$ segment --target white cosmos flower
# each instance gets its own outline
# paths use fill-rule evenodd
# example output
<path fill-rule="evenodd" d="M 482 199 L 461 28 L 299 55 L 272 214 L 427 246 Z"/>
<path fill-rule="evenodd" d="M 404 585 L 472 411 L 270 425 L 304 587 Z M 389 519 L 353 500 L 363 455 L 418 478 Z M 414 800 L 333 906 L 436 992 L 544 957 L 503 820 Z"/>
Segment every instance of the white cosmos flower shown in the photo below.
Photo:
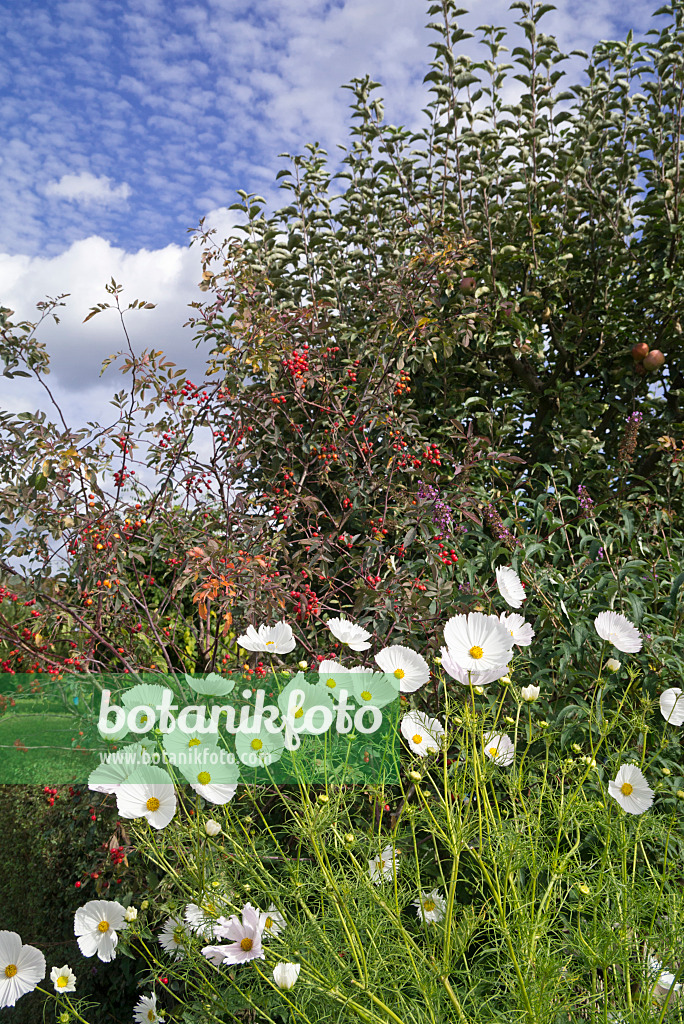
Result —
<path fill-rule="evenodd" d="M 425 757 L 431 752 L 437 752 L 441 748 L 444 729 L 440 722 L 419 711 L 412 711 L 404 715 L 401 721 L 401 731 L 410 749 L 421 757 Z"/>
<path fill-rule="evenodd" d="M 206 800 L 217 805 L 222 805 L 231 801 L 236 793 L 239 776 L 239 769 L 236 763 L 221 762 L 213 763 L 182 764 L 179 769 L 195 791 Z"/>
<path fill-rule="evenodd" d="M 204 939 L 210 939 L 216 937 L 217 920 L 222 909 L 226 909 L 223 900 L 214 898 L 205 900 L 201 906 L 191 902 L 185 907 L 184 918 L 190 929 Z"/>
<path fill-rule="evenodd" d="M 502 767 L 508 767 L 514 762 L 514 745 L 510 738 L 504 734 L 489 734 L 484 737 L 484 751 L 487 757 Z"/>
<path fill-rule="evenodd" d="M 241 921 L 236 915 L 231 915 L 230 919 L 220 918 L 215 930 L 216 937 L 230 940 L 230 944 L 209 946 L 202 949 L 202 954 L 215 965 L 226 964 L 234 965 L 247 962 L 256 958 L 265 958 L 262 942 L 261 913 L 248 902 L 243 908 Z"/>
<path fill-rule="evenodd" d="M 518 575 L 511 567 L 498 567 L 496 571 L 497 586 L 501 595 L 507 603 L 514 608 L 519 608 L 526 598 L 524 588 Z"/>
<path fill-rule="evenodd" d="M 666 690 L 661 694 L 660 701 L 660 707 L 661 713 L 667 722 L 676 726 L 681 726 L 684 722 L 684 692 L 679 688 L 671 688 Z"/>
<path fill-rule="evenodd" d="M 255 652 L 275 654 L 284 654 L 289 653 L 295 648 L 296 644 L 290 625 L 283 620 L 274 626 L 260 625 L 258 632 L 253 625 L 248 626 L 246 634 L 239 636 L 236 641 L 244 649 Z"/>
<path fill-rule="evenodd" d="M 446 648 L 441 647 L 441 662 L 442 666 L 448 674 L 462 684 L 467 686 L 480 687 L 485 686 L 506 676 L 509 671 L 509 665 L 499 665 L 485 671 L 473 671 L 469 672 L 459 666 Z"/>
<path fill-rule="evenodd" d="M 349 620 L 342 618 L 336 618 L 328 620 L 327 625 L 333 635 L 337 640 L 346 645 L 352 650 L 358 652 L 364 651 L 370 648 L 371 644 L 367 642 L 371 633 Z"/>
<path fill-rule="evenodd" d="M 416 909 L 418 919 L 428 923 L 436 923 L 440 921 L 444 918 L 446 907 L 446 901 L 440 894 L 438 889 L 434 889 L 431 893 L 421 892 L 420 897 L 412 904 Z"/>
<path fill-rule="evenodd" d="M 521 647 L 531 645 L 535 633 L 530 624 L 525 621 L 524 617 L 516 613 L 502 613 L 499 617 L 502 624 L 509 630 L 514 644 Z"/>
<path fill-rule="evenodd" d="M 642 649 L 641 635 L 634 625 L 624 616 L 618 613 L 610 611 L 605 611 L 596 616 L 594 623 L 597 634 L 604 640 L 610 643 L 623 653 L 635 653 Z"/>
<path fill-rule="evenodd" d="M 260 925 L 264 938 L 274 936 L 278 936 L 282 930 L 286 927 L 286 921 L 283 915 L 277 909 L 274 904 L 271 904 L 266 912 L 260 912 Z"/>
<path fill-rule="evenodd" d="M 285 747 L 285 741 L 282 733 L 270 733 L 266 727 L 266 720 L 262 721 L 259 730 L 254 730 L 255 718 L 253 717 L 246 722 L 246 730 L 237 732 L 235 738 L 235 752 L 240 761 L 251 768 L 258 768 L 270 765 L 280 759 Z"/>
<path fill-rule="evenodd" d="M 186 944 L 189 938 L 189 934 L 182 921 L 178 918 L 171 917 L 166 921 L 159 936 L 158 940 L 163 949 L 172 955 L 177 960 L 182 959 L 185 954 Z"/>
<path fill-rule="evenodd" d="M 104 761 L 91 772 L 88 778 L 88 788 L 93 791 L 109 794 L 116 794 L 120 784 L 126 781 L 135 769 L 144 765 L 143 752 L 148 748 L 144 742 L 128 745 L 108 754 Z"/>
<path fill-rule="evenodd" d="M 53 983 L 56 993 L 65 993 L 74 992 L 76 988 L 76 977 L 67 964 L 61 968 L 53 967 L 50 974 L 50 979 Z"/>
<path fill-rule="evenodd" d="M 637 766 L 630 764 L 626 764 L 621 766 L 614 781 L 610 781 L 608 785 L 609 794 L 614 798 L 627 813 L 634 814 L 640 814 L 649 809 L 653 802 L 654 793 L 649 786 L 643 774 Z"/>
<path fill-rule="evenodd" d="M 671 972 L 662 970 L 662 965 L 659 959 L 652 955 L 648 959 L 648 972 L 653 988 L 654 994 L 660 996 L 666 996 L 674 986 L 673 990 L 674 994 L 680 994 L 682 987 L 681 983 L 675 983 L 675 974 Z"/>
<path fill-rule="evenodd" d="M 126 922 L 130 923 L 136 920 L 138 915 L 138 912 L 135 906 L 129 906 L 125 912 L 125 918 Z"/>
<path fill-rule="evenodd" d="M 157 1011 L 156 1002 L 156 993 L 151 993 L 148 997 L 142 996 L 136 1005 L 133 1014 L 136 1024 L 156 1024 L 156 1022 L 163 1021 L 164 1017 L 163 1013 Z"/>
<path fill-rule="evenodd" d="M 95 955 L 104 962 L 109 962 L 116 957 L 116 947 L 118 943 L 118 931 L 126 927 L 125 909 L 118 901 L 91 900 L 75 912 L 74 930 L 82 955 L 89 957 Z"/>
<path fill-rule="evenodd" d="M 273 972 L 273 978 L 275 983 L 279 989 L 287 991 L 292 989 L 298 978 L 302 966 L 298 963 L 285 962 L 275 965 Z"/>
<path fill-rule="evenodd" d="M 423 686 L 429 679 L 430 673 L 429 666 L 423 657 L 415 651 L 401 645 L 392 645 L 383 649 L 374 656 L 377 664 L 384 672 L 395 676 L 399 681 L 400 692 L 411 693 Z"/>
<path fill-rule="evenodd" d="M 163 829 L 170 823 L 176 812 L 176 798 L 174 786 L 168 773 L 153 764 L 137 769 L 129 777 L 117 790 L 116 794 L 118 813 L 125 818 L 132 819 L 145 817 L 154 829 Z"/>
<path fill-rule="evenodd" d="M 531 684 L 521 689 L 521 696 L 524 701 L 529 702 L 533 702 L 539 697 L 540 687 Z"/>
<path fill-rule="evenodd" d="M 2 930 L 0 934 L 0 1007 L 13 1006 L 20 997 L 34 990 L 38 984 L 45 977 L 46 969 L 45 957 L 39 950 L 30 945 L 24 945 L 17 932 Z"/>
<path fill-rule="evenodd" d="M 399 697 L 399 680 L 395 677 L 382 672 L 361 669 L 349 675 L 351 685 L 350 692 L 360 707 L 371 706 L 382 708 Z"/>
<path fill-rule="evenodd" d="M 475 612 L 465 615 L 460 614 L 451 617 L 444 626 L 443 634 L 451 660 L 462 669 L 481 672 L 502 666 L 506 666 L 512 655 L 512 638 L 509 632 L 496 616 Z"/>
<path fill-rule="evenodd" d="M 398 870 L 398 861 L 400 854 L 399 850 L 393 851 L 392 845 L 387 845 L 377 857 L 372 858 L 368 860 L 370 878 L 376 885 L 386 880 L 392 880 L 395 876 Z"/>
<path fill-rule="evenodd" d="M 326 688 L 329 697 L 336 698 L 341 689 L 346 689 L 349 694 L 351 687 L 350 681 L 344 679 L 345 674 L 356 671 L 360 671 L 363 669 L 348 669 L 332 659 L 325 659 L 320 664 L 318 669 L 319 675 L 319 686 Z"/>

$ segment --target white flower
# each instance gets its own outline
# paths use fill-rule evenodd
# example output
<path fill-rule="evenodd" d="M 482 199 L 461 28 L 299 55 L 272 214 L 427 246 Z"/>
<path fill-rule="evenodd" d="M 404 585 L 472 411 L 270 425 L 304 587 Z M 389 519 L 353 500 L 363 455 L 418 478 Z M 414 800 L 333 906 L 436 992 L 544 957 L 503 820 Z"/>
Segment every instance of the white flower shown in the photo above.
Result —
<path fill-rule="evenodd" d="M 292 989 L 298 978 L 301 966 L 299 963 L 284 962 L 276 965 L 273 971 L 273 978 L 275 983 L 279 989 L 287 991 Z"/>
<path fill-rule="evenodd" d="M 392 845 L 387 845 L 377 857 L 372 858 L 368 860 L 370 877 L 373 882 L 378 884 L 385 880 L 390 880 L 394 878 L 398 870 L 398 860 L 400 855 L 400 851 L 393 851 Z"/>
<path fill-rule="evenodd" d="M 540 687 L 532 685 L 529 685 L 521 689 L 521 696 L 524 701 L 529 702 L 533 702 L 539 697 Z"/>
<path fill-rule="evenodd" d="M 109 794 L 116 794 L 120 784 L 126 781 L 133 772 L 144 763 L 142 759 L 146 744 L 142 742 L 128 745 L 108 754 L 104 761 L 91 772 L 88 778 L 88 788 L 93 791 Z"/>
<path fill-rule="evenodd" d="M 351 690 L 351 682 L 343 677 L 351 672 L 362 670 L 360 669 L 350 669 L 345 667 L 333 660 L 325 659 L 320 664 L 318 669 L 319 675 L 319 686 L 325 687 L 328 696 L 334 698 L 339 695 L 340 689 L 346 689 L 349 694 Z"/>
<path fill-rule="evenodd" d="M 235 679 L 227 679 L 216 673 L 209 673 L 202 679 L 196 679 L 186 673 L 184 678 L 193 691 L 202 695 L 215 696 L 224 696 L 231 692 L 235 685 Z"/>
<path fill-rule="evenodd" d="M 625 653 L 635 653 L 641 650 L 642 644 L 640 633 L 633 624 L 621 614 L 610 611 L 605 611 L 596 616 L 594 623 L 597 634 L 604 640 L 610 643 L 619 650 Z"/>
<path fill-rule="evenodd" d="M 205 823 L 205 831 L 208 836 L 213 837 L 219 834 L 222 830 L 221 825 L 216 821 L 212 819 L 208 819 Z"/>
<path fill-rule="evenodd" d="M 239 769 L 236 763 L 205 763 L 199 760 L 196 764 L 188 763 L 179 766 L 184 777 L 188 780 L 195 791 L 206 800 L 217 805 L 222 805 L 231 801 L 236 793 L 239 776 Z"/>
<path fill-rule="evenodd" d="M 608 785 L 609 794 L 615 799 L 626 812 L 633 814 L 640 814 L 647 810 L 652 804 L 654 795 L 640 769 L 633 764 L 626 764 L 621 766 L 614 781 L 610 781 Z"/>
<path fill-rule="evenodd" d="M 399 697 L 399 681 L 393 675 L 369 670 L 360 669 L 349 675 L 351 683 L 351 694 L 361 707 L 370 706 L 382 708 Z"/>
<path fill-rule="evenodd" d="M 506 665 L 499 665 L 485 671 L 473 671 L 469 672 L 459 666 L 446 648 L 441 647 L 442 654 L 441 663 L 446 672 L 460 683 L 466 686 L 471 685 L 475 688 L 486 686 L 495 681 L 506 678 L 510 681 L 507 674 L 510 668 Z"/>
<path fill-rule="evenodd" d="M 328 620 L 327 625 L 330 630 L 337 640 L 346 645 L 353 651 L 360 652 L 369 649 L 371 645 L 367 641 L 371 633 L 347 619 L 338 618 Z"/>
<path fill-rule="evenodd" d="M 259 729 L 255 730 L 255 718 L 247 719 L 245 731 L 236 732 L 235 741 L 235 753 L 241 762 L 253 768 L 258 768 L 267 766 L 279 760 L 284 752 L 285 742 L 282 733 L 272 733 L 267 730 L 265 717 L 262 721 Z"/>
<path fill-rule="evenodd" d="M 375 661 L 384 672 L 394 675 L 399 681 L 400 692 L 411 693 L 423 686 L 429 679 L 430 673 L 429 666 L 423 657 L 415 651 L 401 645 L 392 645 L 383 649 L 375 655 Z"/>
<path fill-rule="evenodd" d="M 127 781 L 119 786 L 116 793 L 117 805 L 120 816 L 131 819 L 145 817 L 154 829 L 163 829 L 169 824 L 176 812 L 176 798 L 174 786 L 168 773 L 152 764 L 138 769 L 130 775 Z"/>
<path fill-rule="evenodd" d="M 611 658 L 606 661 L 605 666 L 606 671 L 610 673 L 615 673 L 619 671 L 621 664 L 617 659 Z"/>
<path fill-rule="evenodd" d="M 484 751 L 487 757 L 492 760 L 498 765 L 505 767 L 510 766 L 514 760 L 514 745 L 510 738 L 504 734 L 489 734 L 484 737 Z"/>
<path fill-rule="evenodd" d="M 525 621 L 524 617 L 516 613 L 502 613 L 499 617 L 500 621 L 510 632 L 514 644 L 521 647 L 531 645 L 535 633 L 530 624 Z"/>
<path fill-rule="evenodd" d="M 129 906 L 125 912 L 125 920 L 130 923 L 136 920 L 138 915 L 137 909 L 133 906 Z"/>
<path fill-rule="evenodd" d="M 660 701 L 660 707 L 661 713 L 667 722 L 676 726 L 681 726 L 684 722 L 684 692 L 679 688 L 671 688 L 666 690 L 661 694 Z"/>
<path fill-rule="evenodd" d="M 437 752 L 441 748 L 444 729 L 439 721 L 419 711 L 410 711 L 402 719 L 400 728 L 403 735 L 412 751 L 422 757 L 426 756 L 431 752 Z"/>
<path fill-rule="evenodd" d="M 74 930 L 82 955 L 89 957 L 95 955 L 105 963 L 115 959 L 118 940 L 117 931 L 126 927 L 124 907 L 116 901 L 91 900 L 75 912 Z"/>
<path fill-rule="evenodd" d="M 23 944 L 19 935 L 14 931 L 1 930 L 0 935 L 0 1007 L 13 1006 L 21 996 L 33 990 L 45 976 L 46 970 L 45 956 L 33 946 Z"/>
<path fill-rule="evenodd" d="M 414 901 L 412 905 L 416 908 L 418 919 L 428 923 L 436 923 L 440 921 L 444 918 L 446 907 L 446 901 L 435 888 L 431 893 L 421 892 L 419 899 Z"/>
<path fill-rule="evenodd" d="M 177 918 L 169 918 L 165 923 L 159 936 L 158 940 L 163 949 L 174 956 L 177 960 L 183 958 L 187 941 L 189 937 L 187 930 L 181 920 Z"/>
<path fill-rule="evenodd" d="M 50 979 L 53 983 L 56 993 L 63 993 L 74 992 L 76 988 L 76 977 L 67 964 L 61 968 L 53 967 L 50 974 Z"/>
<path fill-rule="evenodd" d="M 216 937 L 231 940 L 230 944 L 204 947 L 200 952 L 215 965 L 226 964 L 234 965 L 247 962 L 256 958 L 265 958 L 262 942 L 261 916 L 259 911 L 248 903 L 242 910 L 242 921 L 234 914 L 230 918 L 220 917 L 215 930 Z"/>
<path fill-rule="evenodd" d="M 204 939 L 210 939 L 216 937 L 216 928 L 220 910 L 216 903 L 210 900 L 205 900 L 201 907 L 193 903 L 188 904 L 185 909 L 184 918 L 191 930 Z M 222 900 L 221 906 L 225 907 Z"/>
<path fill-rule="evenodd" d="M 162 1012 L 157 1012 L 156 1001 L 156 993 L 151 993 L 149 997 L 141 996 L 135 1007 L 133 1015 L 137 1024 L 156 1024 L 156 1022 L 163 1021 L 164 1017 Z"/>
<path fill-rule="evenodd" d="M 653 988 L 654 995 L 662 996 L 666 996 L 674 986 L 673 990 L 675 994 L 679 994 L 682 988 L 682 983 L 675 983 L 675 974 L 671 972 L 662 970 L 662 964 L 656 957 L 651 955 L 648 959 L 648 972 Z"/>
<path fill-rule="evenodd" d="M 512 655 L 512 637 L 496 616 L 474 612 L 467 615 L 456 615 L 450 618 L 445 625 L 443 633 L 450 658 L 463 670 L 480 672 L 507 665 Z"/>
<path fill-rule="evenodd" d="M 296 644 L 290 625 L 283 620 L 274 626 L 260 625 L 258 632 L 252 624 L 247 628 L 247 632 L 237 638 L 237 642 L 240 646 L 249 651 L 276 654 L 284 654 L 289 653 L 295 648 Z"/>
<path fill-rule="evenodd" d="M 497 585 L 500 593 L 508 605 L 514 608 L 519 608 L 526 598 L 524 588 L 518 575 L 511 567 L 500 567 L 496 569 L 496 575 Z"/>
<path fill-rule="evenodd" d="M 278 936 L 282 930 L 286 927 L 286 921 L 283 915 L 277 909 L 274 904 L 271 904 L 266 912 L 260 912 L 260 926 L 264 937 Z"/>
<path fill-rule="evenodd" d="M 298 662 L 298 668 L 302 671 L 306 671 L 308 668 L 308 662 L 303 660 Z"/>

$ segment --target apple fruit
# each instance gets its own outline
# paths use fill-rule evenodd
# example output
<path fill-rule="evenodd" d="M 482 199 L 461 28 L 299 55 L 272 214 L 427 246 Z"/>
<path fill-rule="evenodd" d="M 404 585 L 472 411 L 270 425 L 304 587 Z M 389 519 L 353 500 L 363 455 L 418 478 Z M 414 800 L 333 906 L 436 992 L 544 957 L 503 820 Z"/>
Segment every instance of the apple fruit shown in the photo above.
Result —
<path fill-rule="evenodd" d="M 643 361 L 644 367 L 648 370 L 655 370 L 660 368 L 665 362 L 665 355 L 659 350 L 651 350 Z"/>
<path fill-rule="evenodd" d="M 649 353 L 649 346 L 643 342 L 634 345 L 631 350 L 631 354 L 635 362 L 641 362 Z"/>

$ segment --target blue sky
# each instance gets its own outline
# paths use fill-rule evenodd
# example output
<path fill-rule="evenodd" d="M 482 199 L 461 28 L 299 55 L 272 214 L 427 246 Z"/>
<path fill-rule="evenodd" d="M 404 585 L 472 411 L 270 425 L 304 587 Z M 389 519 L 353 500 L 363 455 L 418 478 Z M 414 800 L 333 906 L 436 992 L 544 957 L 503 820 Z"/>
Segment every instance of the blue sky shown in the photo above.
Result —
<path fill-rule="evenodd" d="M 131 321 L 136 347 L 158 346 L 199 377 L 202 362 L 183 324 L 189 302 L 198 298 L 199 251 L 187 248 L 188 232 L 205 215 L 227 234 L 236 216 L 227 210 L 238 188 L 261 193 L 275 206 L 285 202 L 275 183 L 280 151 L 301 152 L 306 142 L 320 141 L 332 156 L 347 138 L 349 93 L 340 87 L 353 76 L 367 73 L 382 83 L 388 122 L 417 126 L 428 94 L 422 82 L 429 59 L 426 4 L 421 0 L 177 0 L 0 0 L 0 103 L 4 141 L 0 153 L 0 303 L 33 320 L 37 300 L 69 291 L 61 325 L 40 328 L 52 354 L 55 392 L 78 419 L 101 412 L 103 398 L 121 386 L 117 377 L 98 378 L 101 360 L 124 342 L 112 316 L 81 323 L 91 305 L 106 298 L 103 286 L 112 276 L 125 286 L 125 299 L 146 298 L 158 306 Z M 541 27 L 557 37 L 561 50 L 588 49 L 600 38 L 622 38 L 631 26 L 639 36 L 650 27 L 656 0 L 560 0 Z M 508 0 L 475 0 L 463 24 L 473 29 L 482 22 L 511 26 L 517 15 L 508 11 Z M 13 410 L 37 407 L 33 384 L 17 381 L 0 393 L 0 403 Z M 568 64 L 568 84 L 581 73 L 581 60 Z M 466 46 L 473 57 L 477 51 L 473 41 Z"/>

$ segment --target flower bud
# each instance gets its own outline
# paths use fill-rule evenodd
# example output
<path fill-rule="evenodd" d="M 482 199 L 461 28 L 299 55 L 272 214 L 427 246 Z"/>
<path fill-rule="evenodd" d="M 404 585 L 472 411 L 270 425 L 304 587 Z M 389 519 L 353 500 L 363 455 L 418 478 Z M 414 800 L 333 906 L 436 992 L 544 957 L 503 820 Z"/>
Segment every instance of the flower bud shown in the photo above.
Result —
<path fill-rule="evenodd" d="M 213 837 L 217 835 L 222 831 L 221 826 L 218 822 L 212 819 L 208 819 L 205 823 L 205 831 L 208 836 Z"/>
<path fill-rule="evenodd" d="M 611 673 L 615 673 L 619 670 L 621 666 L 621 662 L 613 658 L 611 658 L 606 661 L 605 668 L 607 672 Z"/>
<path fill-rule="evenodd" d="M 507 674 L 501 677 L 500 677 L 498 681 L 504 686 L 510 685 L 512 681 L 510 675 Z"/>
<path fill-rule="evenodd" d="M 422 777 L 421 773 L 414 771 L 409 771 L 408 776 L 412 781 L 417 782 L 421 781 Z"/>
<path fill-rule="evenodd" d="M 273 978 L 275 983 L 279 989 L 287 991 L 291 990 L 294 986 L 300 973 L 301 965 L 298 963 L 283 962 L 276 965 L 273 971 Z"/>
<path fill-rule="evenodd" d="M 680 799 L 684 799 L 684 790 L 681 789 L 676 791 L 676 796 Z"/>
<path fill-rule="evenodd" d="M 532 685 L 529 685 L 521 689 L 521 696 L 524 701 L 529 702 L 533 702 L 539 697 L 540 687 Z"/>
<path fill-rule="evenodd" d="M 549 725 L 548 721 L 544 720 L 538 723 L 539 728 L 544 730 L 544 729 L 548 729 Z"/>
<path fill-rule="evenodd" d="M 350 846 L 354 844 L 355 838 L 352 833 L 347 833 L 344 837 L 345 844 Z"/>
<path fill-rule="evenodd" d="M 306 671 L 308 667 L 308 662 L 307 662 L 303 660 L 299 662 L 298 663 L 298 668 L 302 671 Z"/>
<path fill-rule="evenodd" d="M 138 915 L 137 909 L 133 906 L 129 906 L 125 912 L 124 917 L 127 922 L 132 922 L 136 920 Z"/>
<path fill-rule="evenodd" d="M 442 662 L 442 659 L 439 657 L 434 657 L 433 660 L 435 664 L 441 666 Z"/>
<path fill-rule="evenodd" d="M 317 799 L 319 803 L 324 804 L 325 804 L 329 803 L 329 797 L 325 794 L 319 794 Z"/>
<path fill-rule="evenodd" d="M 590 888 L 585 884 L 581 884 L 577 887 L 581 893 L 585 895 L 589 895 L 590 893 Z"/>
<path fill-rule="evenodd" d="M 149 901 L 147 900 L 143 900 L 140 906 L 141 911 L 142 910 L 146 910 L 147 909 L 149 905 Z"/>
<path fill-rule="evenodd" d="M 661 769 L 661 773 L 665 776 L 669 776 L 671 775 L 671 771 L 669 768 L 665 767 Z"/>

